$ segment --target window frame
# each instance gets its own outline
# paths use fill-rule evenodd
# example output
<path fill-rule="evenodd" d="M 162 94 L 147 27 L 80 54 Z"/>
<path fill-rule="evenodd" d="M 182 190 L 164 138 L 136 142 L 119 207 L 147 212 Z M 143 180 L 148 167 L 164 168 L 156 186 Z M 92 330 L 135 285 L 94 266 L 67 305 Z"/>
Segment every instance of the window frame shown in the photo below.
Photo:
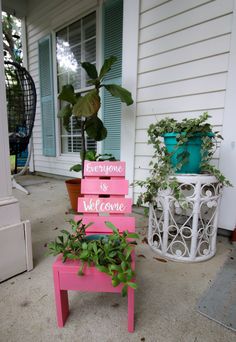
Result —
<path fill-rule="evenodd" d="M 56 116 L 60 108 L 60 100 L 58 100 L 58 80 L 57 59 L 56 36 L 59 31 L 65 28 L 67 28 L 72 24 L 95 12 L 96 28 L 96 34 L 95 38 L 96 42 L 96 67 L 99 68 L 101 59 L 101 49 L 99 44 L 101 43 L 101 34 L 102 30 L 101 25 L 102 25 L 101 16 L 101 5 L 93 7 L 79 15 L 67 21 L 62 25 L 54 28 L 52 36 L 53 60 L 53 68 L 54 92 L 55 106 L 56 112 L 55 110 L 56 122 L 56 143 L 57 157 L 68 158 L 75 158 L 76 160 L 80 160 L 80 152 L 62 152 L 62 138 L 63 136 L 61 126 L 61 120 Z M 80 89 L 80 93 L 84 93 L 89 91 L 89 90 L 93 89 L 93 86 L 88 86 Z M 96 141 L 96 149 L 97 153 L 101 153 L 101 143 Z M 101 118 L 101 109 L 97 115 Z M 64 135 L 64 137 L 69 137 L 69 135 Z M 85 41 L 89 41 L 89 39 Z"/>

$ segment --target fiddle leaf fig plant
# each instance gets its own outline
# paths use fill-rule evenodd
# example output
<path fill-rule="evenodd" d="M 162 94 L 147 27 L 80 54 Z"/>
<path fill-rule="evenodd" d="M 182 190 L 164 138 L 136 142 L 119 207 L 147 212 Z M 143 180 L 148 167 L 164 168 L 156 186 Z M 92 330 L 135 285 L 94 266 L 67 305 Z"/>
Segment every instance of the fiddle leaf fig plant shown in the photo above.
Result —
<path fill-rule="evenodd" d="M 86 152 L 85 139 L 85 133 L 91 138 L 97 141 L 101 141 L 105 139 L 107 135 L 107 130 L 102 120 L 97 116 L 101 105 L 100 89 L 104 88 L 114 97 L 119 98 L 121 102 L 125 103 L 128 106 L 133 103 L 132 95 L 128 90 L 116 84 L 110 84 L 104 83 L 104 78 L 109 72 L 112 66 L 117 60 L 116 56 L 112 56 L 105 60 L 99 73 L 94 65 L 88 62 L 82 62 L 81 66 L 86 72 L 89 78 L 90 78 L 88 82 L 94 88 L 90 90 L 83 96 L 75 92 L 74 87 L 70 84 L 64 85 L 58 97 L 62 101 L 68 103 L 62 107 L 57 116 L 61 118 L 64 126 L 68 131 L 71 117 L 73 115 L 81 121 L 80 126 L 81 130 L 82 142 L 81 156 L 82 164 L 82 177 L 83 175 L 83 169 Z"/>
<path fill-rule="evenodd" d="M 184 149 L 183 152 L 178 155 L 178 161 L 174 167 L 171 159 L 177 150 L 185 144 L 188 144 L 191 139 L 197 136 L 201 137 L 201 156 L 200 173 L 208 173 L 214 175 L 223 186 L 232 186 L 229 180 L 213 165 L 210 162 L 215 151 L 218 147 L 218 142 L 224 138 L 216 131 L 215 131 L 210 123 L 206 121 L 211 117 L 206 111 L 202 115 L 194 119 L 188 119 L 186 118 L 180 121 L 168 117 L 150 125 L 148 129 L 148 143 L 153 145 L 154 149 L 154 154 L 149 165 L 151 175 L 144 180 L 135 182 L 135 184 L 146 190 L 139 195 L 137 202 L 138 205 L 149 203 L 156 205 L 156 197 L 159 191 L 170 189 L 177 200 L 184 209 L 186 202 L 181 191 L 175 173 L 188 163 L 189 159 L 189 153 L 187 149 Z M 171 153 L 169 152 L 163 142 L 163 136 L 167 133 L 176 133 L 176 145 Z"/>
<path fill-rule="evenodd" d="M 98 153 L 94 150 L 87 150 L 85 156 L 85 160 L 92 161 L 116 161 L 116 158 L 111 154 L 96 154 Z M 71 171 L 80 172 L 82 169 L 82 164 L 80 163 L 81 164 L 76 164 L 71 167 L 70 170 Z"/>
<path fill-rule="evenodd" d="M 132 266 L 132 253 L 137 243 L 134 239 L 140 238 L 138 234 L 125 231 L 120 234 L 117 228 L 110 222 L 106 222 L 107 227 L 111 229 L 112 233 L 105 235 L 98 235 L 86 236 L 86 230 L 92 223 L 86 225 L 80 220 L 76 222 L 70 219 L 71 231 L 65 230 L 65 229 L 60 232 L 63 234 L 58 236 L 55 241 L 48 244 L 49 254 L 55 255 L 62 254 L 62 259 L 64 263 L 67 259 L 76 260 L 80 260 L 81 264 L 77 274 L 80 276 L 84 276 L 84 264 L 86 263 L 90 266 L 95 266 L 100 271 L 110 276 L 113 287 L 123 284 L 122 295 L 126 297 L 128 287 L 137 288 L 137 284 L 133 280 L 135 275 Z"/>

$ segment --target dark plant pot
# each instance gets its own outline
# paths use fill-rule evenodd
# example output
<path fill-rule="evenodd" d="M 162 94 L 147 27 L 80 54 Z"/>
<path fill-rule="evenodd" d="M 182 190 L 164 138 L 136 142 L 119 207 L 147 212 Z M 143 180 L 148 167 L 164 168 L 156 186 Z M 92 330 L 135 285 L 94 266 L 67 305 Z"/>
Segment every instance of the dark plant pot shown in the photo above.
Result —
<path fill-rule="evenodd" d="M 177 144 L 176 136 L 180 133 L 167 133 L 163 135 L 165 144 L 168 152 L 171 153 L 175 152 L 171 158 L 171 163 L 174 168 L 177 165 L 181 159 L 182 152 L 187 152 L 189 156 L 187 162 L 180 169 L 175 172 L 178 173 L 190 173 L 190 174 L 194 173 L 198 174 L 201 170 L 200 168 L 202 157 L 201 153 L 202 141 L 202 137 L 207 136 L 212 137 L 215 135 L 211 133 L 206 133 L 205 135 L 196 133 L 193 137 L 191 137 L 187 143 L 182 145 L 174 152 Z"/>
<path fill-rule="evenodd" d="M 107 235 L 105 234 L 94 234 L 90 235 L 87 235 L 86 238 L 87 241 L 91 241 L 105 239 L 103 238 L 107 239 Z"/>
<path fill-rule="evenodd" d="M 76 178 L 74 179 L 70 179 L 65 181 L 68 193 L 70 199 L 71 207 L 73 210 L 77 212 L 77 207 L 78 197 L 82 197 L 81 192 L 81 180 L 80 178 Z"/>

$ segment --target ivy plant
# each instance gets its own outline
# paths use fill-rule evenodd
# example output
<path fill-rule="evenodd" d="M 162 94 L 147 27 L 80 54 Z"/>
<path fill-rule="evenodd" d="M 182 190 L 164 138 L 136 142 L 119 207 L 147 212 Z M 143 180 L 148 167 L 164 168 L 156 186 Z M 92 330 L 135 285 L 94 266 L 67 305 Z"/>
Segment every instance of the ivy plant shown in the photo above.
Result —
<path fill-rule="evenodd" d="M 191 119 L 186 118 L 179 122 L 172 118 L 166 118 L 161 120 L 154 124 L 151 124 L 148 129 L 148 143 L 153 145 L 154 149 L 154 154 L 150 163 L 151 175 L 145 181 L 136 181 L 135 184 L 145 188 L 145 191 L 139 195 L 137 203 L 139 205 L 150 203 L 156 205 L 155 201 L 158 191 L 170 189 L 176 199 L 184 207 L 186 204 L 184 197 L 179 187 L 179 184 L 175 176 L 176 171 L 180 170 L 188 161 L 189 153 L 186 151 L 179 155 L 179 159 L 177 164 L 174 168 L 171 161 L 171 159 L 175 152 L 184 144 L 188 143 L 190 139 L 197 135 L 200 135 L 202 140 L 201 151 L 202 158 L 200 167 L 201 169 L 201 173 L 209 173 L 215 176 L 222 185 L 231 186 L 231 184 L 220 171 L 214 165 L 210 164 L 213 155 L 218 146 L 218 142 L 223 139 L 219 132 L 215 131 L 210 123 L 206 122 L 211 116 L 205 111 L 199 118 Z M 167 133 L 177 133 L 176 138 L 177 143 L 172 153 L 169 153 L 166 147 L 163 143 L 163 135 Z"/>
<path fill-rule="evenodd" d="M 82 223 L 82 220 L 76 221 L 70 219 L 71 232 L 65 229 L 60 232 L 63 234 L 58 236 L 55 241 L 48 244 L 49 254 L 55 255 L 62 254 L 62 259 L 64 263 L 67 259 L 80 260 L 81 264 L 77 274 L 82 277 L 85 262 L 90 266 L 94 265 L 98 270 L 105 273 L 111 277 L 111 283 L 115 287 L 123 283 L 122 296 L 126 296 L 128 287 L 137 288 L 137 284 L 133 280 L 135 274 L 132 268 L 132 260 L 131 255 L 137 242 L 134 239 L 140 238 L 138 234 L 125 231 L 121 233 L 118 230 L 111 222 L 106 222 L 106 225 L 112 230 L 111 234 L 96 236 L 96 239 L 90 239 L 86 234 L 86 230 L 92 223 L 86 225 Z"/>

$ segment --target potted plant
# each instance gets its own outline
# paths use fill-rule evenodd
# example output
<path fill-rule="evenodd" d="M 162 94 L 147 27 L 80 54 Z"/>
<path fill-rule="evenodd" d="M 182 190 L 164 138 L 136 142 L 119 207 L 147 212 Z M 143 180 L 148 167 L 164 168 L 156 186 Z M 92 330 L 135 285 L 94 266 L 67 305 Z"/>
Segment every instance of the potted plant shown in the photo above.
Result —
<path fill-rule="evenodd" d="M 230 186 L 231 184 L 217 168 L 210 163 L 213 155 L 218 146 L 218 141 L 224 138 L 218 132 L 214 131 L 213 126 L 206 121 L 210 118 L 209 113 L 205 112 L 199 118 L 191 119 L 186 118 L 179 122 L 172 118 L 166 118 L 161 120 L 156 123 L 149 126 L 148 131 L 149 140 L 148 143 L 153 145 L 154 149 L 154 154 L 150 163 L 151 171 L 151 176 L 143 181 L 137 181 L 134 183 L 146 189 L 138 198 L 137 205 L 148 203 L 154 204 L 158 191 L 162 190 L 171 189 L 176 199 L 179 200 L 183 197 L 174 173 L 209 173 L 215 176 L 222 185 Z"/>
<path fill-rule="evenodd" d="M 136 243 L 133 239 L 139 238 L 138 234 L 125 232 L 120 234 L 117 228 L 110 222 L 106 222 L 106 225 L 112 230 L 112 234 L 102 235 L 86 235 L 86 230 L 91 224 L 86 225 L 82 223 L 82 220 L 75 222 L 74 220 L 70 220 L 71 228 L 72 232 L 66 230 L 62 230 L 62 235 L 58 236 L 55 241 L 48 244 L 49 254 L 55 255 L 62 254 L 62 259 L 64 263 L 67 259 L 82 261 L 78 272 L 78 276 L 83 276 L 83 272 L 84 264 L 86 263 L 90 266 L 95 266 L 98 270 L 107 274 L 111 277 L 111 283 L 115 287 L 123 283 L 122 295 L 126 297 L 128 285 L 136 290 L 137 286 L 133 279 L 135 274 L 132 268 L 132 262 L 131 255 Z"/>
<path fill-rule="evenodd" d="M 130 92 L 124 88 L 116 84 L 112 84 L 104 83 L 104 78 L 109 72 L 112 66 L 117 60 L 116 56 L 112 56 L 104 61 L 104 63 L 99 72 L 93 64 L 86 62 L 81 63 L 82 68 L 85 70 L 89 78 L 89 83 L 94 87 L 83 96 L 75 92 L 73 86 L 69 84 L 64 86 L 58 97 L 62 101 L 68 103 L 62 107 L 57 116 L 62 119 L 63 125 L 67 130 L 69 126 L 70 118 L 72 115 L 79 119 L 80 119 L 82 143 L 81 154 L 81 164 L 78 164 L 70 169 L 82 172 L 82 179 L 83 177 L 84 162 L 87 154 L 85 142 L 85 134 L 96 141 L 101 141 L 105 139 L 107 135 L 107 131 L 102 121 L 98 116 L 98 112 L 101 106 L 100 90 L 103 88 L 113 96 L 118 98 L 127 105 L 132 105 L 133 100 Z M 70 180 L 68 181 L 70 189 L 72 183 L 76 183 L 76 191 L 79 196 L 80 192 L 80 179 L 75 180 Z"/>

